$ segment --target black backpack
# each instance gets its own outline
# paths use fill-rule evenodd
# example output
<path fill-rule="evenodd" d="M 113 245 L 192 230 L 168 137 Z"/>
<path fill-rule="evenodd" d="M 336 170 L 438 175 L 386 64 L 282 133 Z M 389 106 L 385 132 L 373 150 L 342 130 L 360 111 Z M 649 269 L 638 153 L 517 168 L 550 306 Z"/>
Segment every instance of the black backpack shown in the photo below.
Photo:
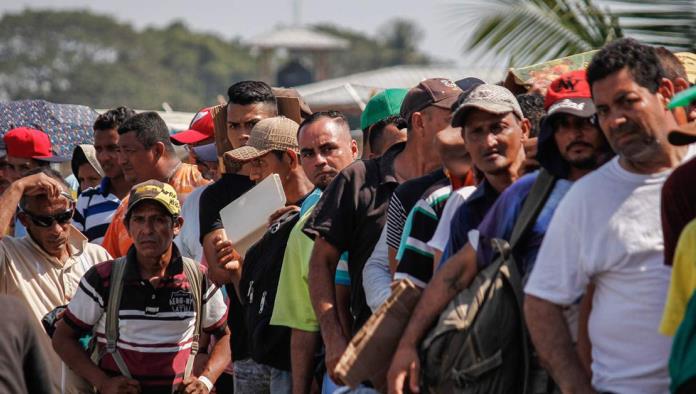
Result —
<path fill-rule="evenodd" d="M 248 250 L 245 257 L 239 289 L 244 318 L 244 325 L 248 347 L 249 356 L 256 362 L 286 371 L 290 371 L 290 327 L 270 325 L 286 244 L 292 229 L 299 219 L 299 213 L 293 213 L 282 217 L 269 228 L 261 239 Z"/>
<path fill-rule="evenodd" d="M 496 255 L 492 264 L 480 271 L 469 286 L 455 297 L 441 314 L 437 323 L 421 344 L 421 385 L 424 392 L 438 393 L 447 392 L 472 393 L 529 393 L 532 382 L 531 351 L 522 312 L 523 292 L 522 280 L 513 257 L 512 251 L 535 221 L 555 183 L 555 178 L 542 168 L 525 202 L 513 230 L 510 243 L 499 239 L 492 240 Z"/>

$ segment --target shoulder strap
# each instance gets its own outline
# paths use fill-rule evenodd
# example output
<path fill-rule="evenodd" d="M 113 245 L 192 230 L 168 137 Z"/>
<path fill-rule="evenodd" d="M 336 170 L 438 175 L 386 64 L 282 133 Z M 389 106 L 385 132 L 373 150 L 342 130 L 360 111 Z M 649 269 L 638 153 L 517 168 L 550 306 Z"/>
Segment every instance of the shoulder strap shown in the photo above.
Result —
<path fill-rule="evenodd" d="M 522 237 L 533 224 L 544 205 L 555 184 L 556 178 L 541 167 L 537 178 L 532 187 L 523 205 L 519 215 L 514 225 L 510 240 L 510 246 L 513 250 Z"/>
<path fill-rule="evenodd" d="M 191 351 L 185 367 L 184 379 L 188 378 L 192 372 L 195 357 L 199 349 L 199 340 L 202 323 L 202 300 L 203 296 L 202 291 L 203 286 L 202 284 L 204 277 L 198 265 L 194 260 L 182 256 L 184 271 L 191 290 L 194 302 L 194 306 L 195 318 L 193 338 L 191 347 Z"/>
<path fill-rule="evenodd" d="M 112 357 L 122 375 L 132 379 L 132 377 L 126 365 L 117 348 L 117 343 L 119 335 L 119 310 L 123 285 L 123 278 L 126 266 L 126 257 L 124 256 L 114 260 L 111 267 L 109 296 L 106 314 L 105 328 L 106 344 L 106 350 Z"/>

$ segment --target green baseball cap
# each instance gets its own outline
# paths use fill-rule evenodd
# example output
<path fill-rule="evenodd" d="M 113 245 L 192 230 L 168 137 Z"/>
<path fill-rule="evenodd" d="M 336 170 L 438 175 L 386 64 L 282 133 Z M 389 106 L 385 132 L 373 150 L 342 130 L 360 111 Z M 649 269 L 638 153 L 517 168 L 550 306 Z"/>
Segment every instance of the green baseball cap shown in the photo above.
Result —
<path fill-rule="evenodd" d="M 696 100 L 696 86 L 693 86 L 681 92 L 674 96 L 668 105 L 668 109 L 673 109 L 677 107 L 681 107 L 690 105 L 692 101 Z"/>
<path fill-rule="evenodd" d="M 377 94 L 370 99 L 362 113 L 361 118 L 361 128 L 363 131 L 381 120 L 391 116 L 396 116 L 400 114 L 400 109 L 403 101 L 408 91 L 407 89 L 385 89 L 385 90 Z"/>

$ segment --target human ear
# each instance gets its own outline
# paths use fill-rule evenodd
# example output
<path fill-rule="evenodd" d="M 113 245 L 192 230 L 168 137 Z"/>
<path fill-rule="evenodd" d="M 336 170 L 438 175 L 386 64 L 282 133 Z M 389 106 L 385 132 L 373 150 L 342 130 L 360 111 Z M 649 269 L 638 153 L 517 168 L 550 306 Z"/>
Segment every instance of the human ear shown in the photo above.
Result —
<path fill-rule="evenodd" d="M 671 80 L 666 78 L 662 78 L 659 86 L 657 92 L 662 104 L 665 108 L 675 93 L 675 87 Z"/>

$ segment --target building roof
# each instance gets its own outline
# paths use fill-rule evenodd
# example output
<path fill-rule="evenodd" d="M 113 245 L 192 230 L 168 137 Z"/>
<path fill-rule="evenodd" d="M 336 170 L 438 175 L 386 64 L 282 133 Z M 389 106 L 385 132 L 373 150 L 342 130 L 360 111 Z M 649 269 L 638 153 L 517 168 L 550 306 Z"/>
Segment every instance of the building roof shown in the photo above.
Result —
<path fill-rule="evenodd" d="M 360 102 L 365 103 L 375 94 L 386 88 L 411 88 L 424 79 L 440 77 L 448 78 L 454 81 L 467 77 L 477 77 L 489 83 L 495 83 L 503 79 L 505 75 L 505 69 L 453 67 L 449 66 L 434 66 L 402 65 L 373 70 L 299 86 L 295 87 L 300 93 L 311 108 L 325 108 L 330 106 L 341 107 L 356 105 L 360 106 Z"/>
<path fill-rule="evenodd" d="M 308 28 L 300 27 L 281 27 L 269 32 L 258 35 L 248 40 L 248 44 L 255 48 L 265 49 L 282 48 L 300 50 L 332 50 L 345 49 L 350 45 L 349 41 L 332 35 L 315 31 Z"/>

